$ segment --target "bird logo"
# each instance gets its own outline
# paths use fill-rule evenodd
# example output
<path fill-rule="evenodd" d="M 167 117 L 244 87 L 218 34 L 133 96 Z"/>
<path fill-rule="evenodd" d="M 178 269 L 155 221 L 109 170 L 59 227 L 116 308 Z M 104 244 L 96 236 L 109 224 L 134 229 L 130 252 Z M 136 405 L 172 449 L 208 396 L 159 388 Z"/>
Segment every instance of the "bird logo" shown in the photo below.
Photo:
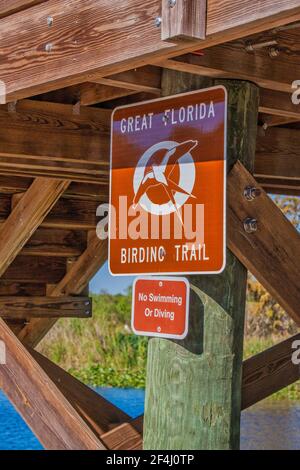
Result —
<path fill-rule="evenodd" d="M 191 153 L 198 145 L 198 141 L 194 140 L 189 140 L 181 143 L 168 141 L 162 142 L 153 146 L 144 153 L 137 166 L 134 177 L 134 194 L 133 207 L 135 208 L 139 205 L 147 211 L 156 215 L 164 215 L 176 212 L 181 221 L 180 207 L 184 205 L 189 198 L 196 198 L 193 194 L 193 190 L 195 182 L 195 167 L 193 158 Z M 161 204 L 154 203 L 148 196 L 153 188 L 160 192 L 164 192 L 168 202 Z M 178 176 L 179 169 L 179 175 L 176 182 L 176 172 Z"/>

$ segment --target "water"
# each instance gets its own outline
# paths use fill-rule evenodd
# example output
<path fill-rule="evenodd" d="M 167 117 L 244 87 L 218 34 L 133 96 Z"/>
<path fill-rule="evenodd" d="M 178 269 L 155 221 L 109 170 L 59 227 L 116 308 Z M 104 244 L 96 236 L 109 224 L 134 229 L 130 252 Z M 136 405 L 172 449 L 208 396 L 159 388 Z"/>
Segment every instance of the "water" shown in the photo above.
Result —
<path fill-rule="evenodd" d="M 300 403 L 294 404 L 290 402 L 265 402 L 242 412 L 241 449 L 258 450 L 300 450 Z M 30 430 L 0 391 L 0 450 L 41 450 L 41 446 Z M 114 404 L 122 409 L 133 418 L 137 417 L 143 413 L 144 403 L 144 393 L 142 390 L 124 389 L 116 389 L 100 388 L 96 390 L 105 398 L 109 400 Z"/>

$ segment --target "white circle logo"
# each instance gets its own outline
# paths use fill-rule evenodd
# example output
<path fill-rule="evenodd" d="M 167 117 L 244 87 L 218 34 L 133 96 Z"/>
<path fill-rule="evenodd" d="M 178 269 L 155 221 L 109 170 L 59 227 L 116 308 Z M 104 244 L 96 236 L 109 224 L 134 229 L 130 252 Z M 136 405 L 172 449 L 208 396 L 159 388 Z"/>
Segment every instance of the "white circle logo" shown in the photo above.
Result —
<path fill-rule="evenodd" d="M 190 197 L 194 197 L 192 193 L 194 188 L 196 175 L 194 161 L 191 152 L 198 145 L 197 141 L 190 140 L 182 143 L 171 141 L 166 141 L 158 143 L 149 148 L 141 157 L 136 168 L 133 181 L 133 186 L 135 195 L 133 205 L 135 208 L 138 204 L 146 211 L 155 215 L 167 215 L 179 210 L 187 201 Z M 146 193 L 155 186 L 159 192 L 164 190 L 169 200 L 167 203 L 159 204 L 153 202 Z M 179 181 L 177 183 L 171 178 L 176 166 L 179 171 Z"/>

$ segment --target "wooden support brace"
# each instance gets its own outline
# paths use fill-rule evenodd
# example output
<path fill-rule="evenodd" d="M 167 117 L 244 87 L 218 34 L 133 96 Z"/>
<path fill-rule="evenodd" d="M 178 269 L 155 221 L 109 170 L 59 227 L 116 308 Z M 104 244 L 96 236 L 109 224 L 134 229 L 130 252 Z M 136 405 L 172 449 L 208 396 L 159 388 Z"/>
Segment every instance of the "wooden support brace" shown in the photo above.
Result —
<path fill-rule="evenodd" d="M 261 353 L 250 358 L 243 363 L 242 400 L 242 409 L 247 408 L 260 401 L 266 398 L 300 379 L 300 364 L 294 364 L 292 360 L 292 356 L 295 351 L 295 345 L 299 350 L 300 342 L 300 333 L 284 341 Z"/>
<path fill-rule="evenodd" d="M 4 273 L 15 258 L 38 227 L 42 222 L 53 206 L 68 187 L 69 182 L 61 180 L 41 178 L 37 178 L 32 184 L 5 222 L 1 227 L 0 236 L 0 277 Z"/>
<path fill-rule="evenodd" d="M 184 39 L 186 40 L 205 39 L 206 33 L 206 14 L 207 0 L 162 0 L 162 40 L 178 41 Z"/>
<path fill-rule="evenodd" d="M 229 202 L 228 213 L 228 246 L 232 251 L 247 268 L 275 298 L 278 302 L 295 321 L 300 325 L 300 267 L 299 263 L 300 255 L 300 236 L 298 232 L 240 162 L 237 162 L 228 178 L 228 198 Z M 258 188 L 261 194 L 249 201 L 244 195 L 246 187 Z M 249 233 L 245 230 L 244 222 L 247 218 L 257 221 L 257 229 Z"/>
<path fill-rule="evenodd" d="M 0 296 L 0 317 L 5 319 L 28 318 L 73 318 L 88 318 L 92 316 L 92 301 L 87 297 L 61 297 L 57 298 L 49 297 L 14 297 Z"/>
<path fill-rule="evenodd" d="M 6 363 L 0 366 L 0 386 L 4 392 L 37 436 L 42 444 L 48 449 L 67 450 L 105 450 L 105 447 L 78 413 L 40 366 L 12 332 L 2 319 L 0 319 L 0 340 L 4 343 L 6 352 Z"/>

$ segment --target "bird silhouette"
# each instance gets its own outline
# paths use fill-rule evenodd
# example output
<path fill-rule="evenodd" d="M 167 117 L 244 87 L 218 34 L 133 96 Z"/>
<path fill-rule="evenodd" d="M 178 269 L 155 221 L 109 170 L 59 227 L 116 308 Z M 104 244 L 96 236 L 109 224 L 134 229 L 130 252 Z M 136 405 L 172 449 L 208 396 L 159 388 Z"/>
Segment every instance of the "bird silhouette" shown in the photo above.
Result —
<path fill-rule="evenodd" d="M 189 140 L 175 146 L 169 150 L 161 149 L 154 153 L 154 154 L 150 159 L 146 168 L 144 177 L 134 198 L 133 205 L 134 209 L 138 205 L 143 195 L 150 189 L 158 186 L 162 186 L 173 204 L 180 220 L 182 221 L 173 193 L 179 192 L 194 198 L 196 197 L 182 188 L 171 179 L 171 176 L 178 162 L 178 160 L 191 151 L 198 145 L 198 141 Z"/>

